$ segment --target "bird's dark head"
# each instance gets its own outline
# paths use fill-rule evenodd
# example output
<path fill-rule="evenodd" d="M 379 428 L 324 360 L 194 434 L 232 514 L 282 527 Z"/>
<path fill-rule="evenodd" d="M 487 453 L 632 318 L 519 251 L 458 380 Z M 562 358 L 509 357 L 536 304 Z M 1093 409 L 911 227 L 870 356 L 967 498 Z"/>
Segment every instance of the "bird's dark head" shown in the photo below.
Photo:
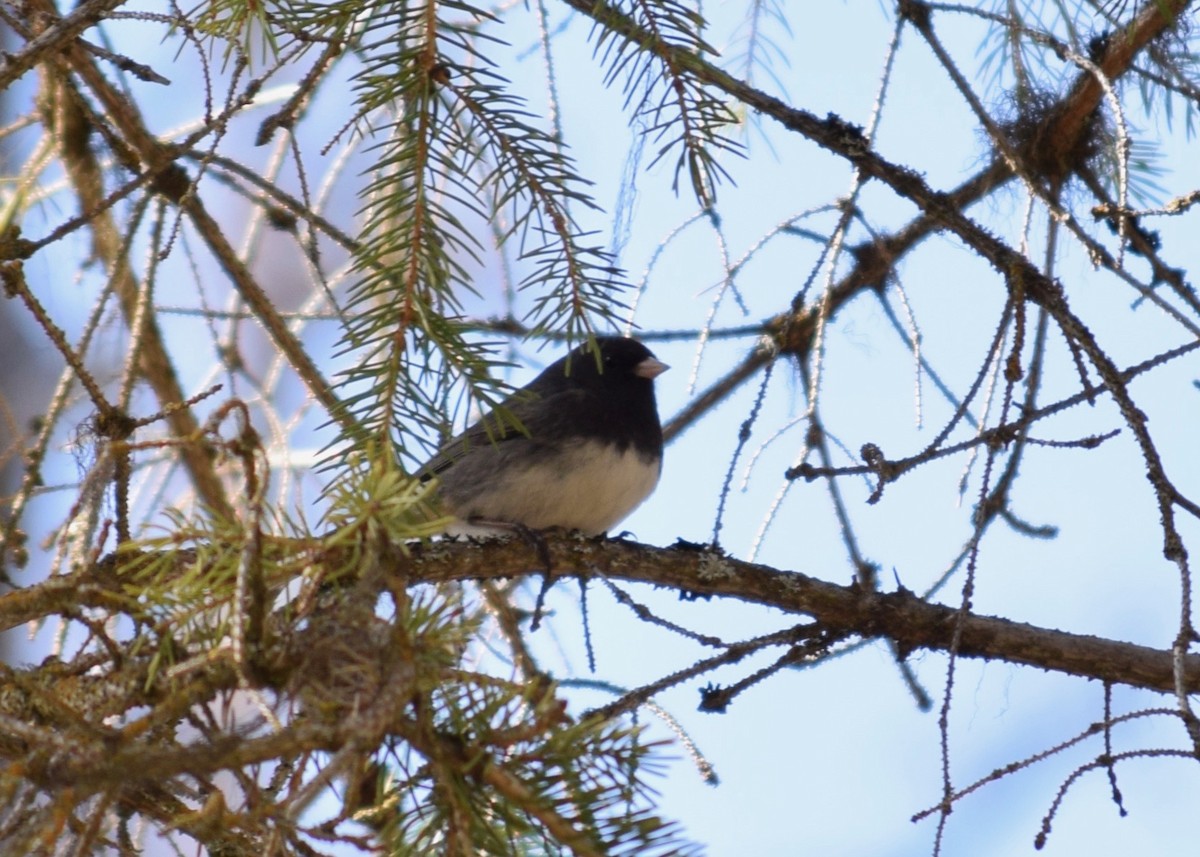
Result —
<path fill-rule="evenodd" d="M 617 386 L 629 384 L 651 386 L 654 379 L 669 367 L 657 359 L 647 347 L 636 340 L 622 337 L 601 336 L 595 338 L 595 349 L 591 348 L 588 343 L 581 345 L 551 367 L 549 371 L 556 369 L 575 384 L 584 385 Z"/>

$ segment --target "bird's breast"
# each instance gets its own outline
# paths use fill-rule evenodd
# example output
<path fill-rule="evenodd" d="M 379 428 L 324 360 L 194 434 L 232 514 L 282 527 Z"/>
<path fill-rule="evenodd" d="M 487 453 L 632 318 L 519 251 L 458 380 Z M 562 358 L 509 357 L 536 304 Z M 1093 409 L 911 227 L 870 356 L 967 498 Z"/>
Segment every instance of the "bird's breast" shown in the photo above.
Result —
<path fill-rule="evenodd" d="M 464 519 L 475 517 L 520 523 L 534 529 L 557 527 L 576 529 L 591 535 L 606 532 L 630 513 L 652 492 L 659 478 L 661 459 L 627 446 L 623 449 L 613 444 L 591 439 L 577 439 L 554 450 L 543 448 L 537 456 L 524 455 L 504 463 L 494 478 L 473 485 L 455 484 L 446 497 L 454 513 Z"/>

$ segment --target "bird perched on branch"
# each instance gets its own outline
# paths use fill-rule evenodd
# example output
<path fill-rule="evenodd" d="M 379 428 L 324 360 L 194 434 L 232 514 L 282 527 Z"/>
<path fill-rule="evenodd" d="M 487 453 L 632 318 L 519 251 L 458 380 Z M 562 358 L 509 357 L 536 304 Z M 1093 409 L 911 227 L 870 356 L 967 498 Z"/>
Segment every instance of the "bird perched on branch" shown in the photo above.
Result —
<path fill-rule="evenodd" d="M 423 480 L 439 478 L 442 507 L 461 522 L 450 531 L 461 534 L 489 534 L 508 529 L 538 530 L 553 527 L 579 530 L 590 535 L 604 533 L 628 515 L 655 489 L 661 471 L 663 437 L 655 400 L 654 379 L 668 368 L 636 339 L 603 336 L 577 348 L 545 369 L 540 375 L 445 445 L 416 475 Z"/>

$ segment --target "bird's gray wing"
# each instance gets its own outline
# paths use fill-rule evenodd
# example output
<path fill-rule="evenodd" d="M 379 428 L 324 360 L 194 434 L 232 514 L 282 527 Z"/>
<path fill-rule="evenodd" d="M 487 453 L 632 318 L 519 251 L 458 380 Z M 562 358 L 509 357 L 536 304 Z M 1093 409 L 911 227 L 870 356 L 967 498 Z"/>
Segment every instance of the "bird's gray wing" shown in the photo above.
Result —
<path fill-rule="evenodd" d="M 415 475 L 423 481 L 442 475 L 456 463 L 477 449 L 512 443 L 529 443 L 531 437 L 543 436 L 557 421 L 556 414 L 560 413 L 562 408 L 570 408 L 578 393 L 572 390 L 557 390 L 541 396 L 535 391 L 523 390 L 510 397 L 455 437 L 445 443 L 438 451 Z"/>

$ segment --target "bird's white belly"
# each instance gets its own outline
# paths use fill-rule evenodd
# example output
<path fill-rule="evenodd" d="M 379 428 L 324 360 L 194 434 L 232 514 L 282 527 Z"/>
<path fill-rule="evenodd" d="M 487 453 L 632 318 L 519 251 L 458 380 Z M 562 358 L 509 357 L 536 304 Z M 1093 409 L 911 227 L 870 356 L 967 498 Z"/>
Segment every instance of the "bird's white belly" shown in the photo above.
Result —
<path fill-rule="evenodd" d="M 588 440 L 572 450 L 569 456 L 554 456 L 531 466 L 529 462 L 513 468 L 501 480 L 504 490 L 481 493 L 454 511 L 462 518 L 480 516 L 501 521 L 515 521 L 533 529 L 559 527 L 578 530 L 591 535 L 603 533 L 622 520 L 652 492 L 659 478 L 660 462 L 642 457 L 632 449 L 620 451 L 614 446 Z M 568 459 L 573 466 L 564 466 Z"/>

